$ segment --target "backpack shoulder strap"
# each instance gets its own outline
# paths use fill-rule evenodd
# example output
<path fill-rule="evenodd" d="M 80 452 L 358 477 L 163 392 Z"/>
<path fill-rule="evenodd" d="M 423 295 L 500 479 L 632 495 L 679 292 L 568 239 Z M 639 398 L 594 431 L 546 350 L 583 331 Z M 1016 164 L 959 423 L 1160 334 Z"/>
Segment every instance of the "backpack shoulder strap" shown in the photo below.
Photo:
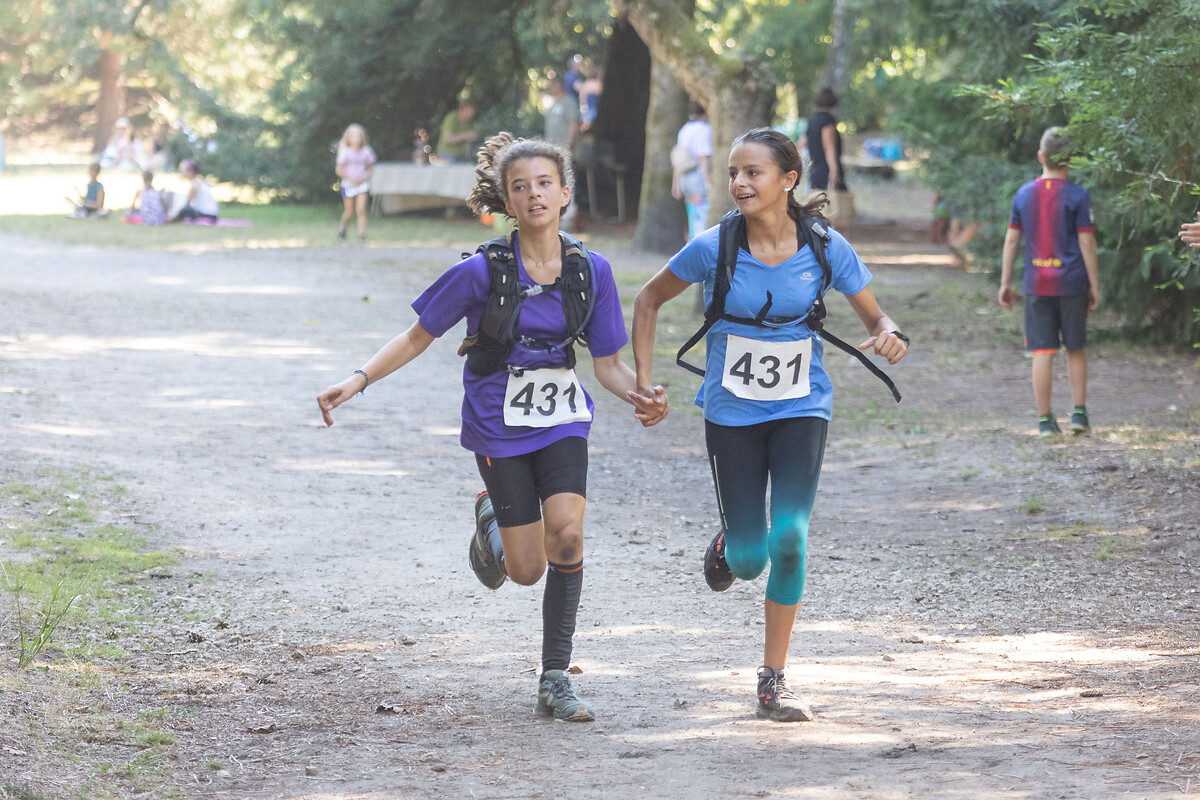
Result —
<path fill-rule="evenodd" d="M 744 220 L 740 212 L 733 210 L 723 216 L 719 225 L 716 268 L 711 299 L 705 310 L 705 316 L 703 324 L 683 345 L 677 353 L 677 364 L 692 373 L 703 376 L 706 371 L 683 361 L 683 356 L 703 338 L 715 323 L 725 312 L 725 302 L 736 266 L 738 250 L 744 224 Z"/>
<path fill-rule="evenodd" d="M 825 315 L 823 296 L 832 283 L 832 268 L 826 251 L 831 238 L 827 226 L 817 219 L 809 217 L 797 223 L 799 236 L 809 245 L 822 269 L 823 276 L 821 289 L 810 313 L 809 326 L 824 340 L 857 359 L 863 366 L 885 384 L 897 402 L 901 401 L 901 395 L 891 378 L 872 362 L 865 353 L 824 329 L 823 322 Z"/>
<path fill-rule="evenodd" d="M 563 297 L 563 307 L 568 333 L 568 342 L 581 341 L 587 343 L 586 333 L 595 307 L 596 284 L 595 267 L 591 255 L 585 246 L 569 234 L 560 232 L 563 244 L 563 254 L 561 275 L 559 281 Z"/>

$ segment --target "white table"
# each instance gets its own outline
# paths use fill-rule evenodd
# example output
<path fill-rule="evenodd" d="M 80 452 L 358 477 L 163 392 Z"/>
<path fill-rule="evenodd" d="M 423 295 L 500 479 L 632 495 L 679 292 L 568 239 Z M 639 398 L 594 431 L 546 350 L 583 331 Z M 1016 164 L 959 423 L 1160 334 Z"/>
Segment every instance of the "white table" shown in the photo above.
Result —
<path fill-rule="evenodd" d="M 400 162 L 381 162 L 375 164 L 371 180 L 372 207 L 384 214 L 390 214 L 418 210 L 453 207 L 466 204 L 466 198 L 475 186 L 474 165 L 466 164 L 431 165 L 418 165 Z"/>

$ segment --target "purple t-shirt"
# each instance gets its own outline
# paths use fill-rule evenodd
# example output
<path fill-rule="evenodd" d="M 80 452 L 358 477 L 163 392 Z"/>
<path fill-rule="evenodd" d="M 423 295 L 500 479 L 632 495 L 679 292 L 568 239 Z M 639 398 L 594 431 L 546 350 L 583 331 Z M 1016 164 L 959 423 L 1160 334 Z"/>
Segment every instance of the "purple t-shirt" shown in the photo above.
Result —
<path fill-rule="evenodd" d="M 533 452 L 571 435 L 587 438 L 591 422 L 571 422 L 548 428 L 511 427 L 504 424 L 504 403 L 509 373 L 503 370 L 484 376 L 476 375 L 463 365 L 464 394 L 460 442 L 465 449 L 489 457 L 509 457 Z M 441 337 L 465 317 L 469 336 L 476 332 L 491 287 L 484 255 L 476 254 L 450 268 L 411 304 L 423 328 L 434 337 Z M 595 269 L 595 306 L 586 334 L 589 351 L 594 358 L 612 356 L 628 342 L 621 307 L 610 264 L 601 256 L 591 253 Z M 538 339 L 561 341 L 567 334 L 560 290 L 548 290 L 524 300 L 516 333 Z M 566 352 L 533 351 L 516 343 L 508 359 L 511 365 L 527 369 L 566 367 Z M 520 285 L 534 286 L 518 256 Z M 584 391 L 588 411 L 594 411 L 593 401 Z"/>
<path fill-rule="evenodd" d="M 368 171 L 377 161 L 376 155 L 371 147 L 365 145 L 358 149 L 348 146 L 341 149 L 337 157 L 337 165 L 344 165 L 345 181 L 354 184 L 359 184 L 366 179 Z"/>

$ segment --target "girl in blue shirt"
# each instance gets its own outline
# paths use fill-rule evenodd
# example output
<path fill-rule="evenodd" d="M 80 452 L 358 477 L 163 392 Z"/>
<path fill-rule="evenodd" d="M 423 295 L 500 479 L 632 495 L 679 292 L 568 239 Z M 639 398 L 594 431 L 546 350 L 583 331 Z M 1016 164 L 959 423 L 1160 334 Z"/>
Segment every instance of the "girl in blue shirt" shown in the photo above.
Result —
<path fill-rule="evenodd" d="M 784 675 L 791 634 L 803 589 L 807 534 L 832 407 L 832 387 L 822 364 L 822 341 L 805 323 L 775 322 L 806 315 L 821 288 L 822 270 L 810 248 L 799 244 L 797 224 L 803 217 L 819 217 L 828 200 L 823 194 L 802 208 L 793 195 L 803 169 L 796 146 L 786 135 L 769 129 L 755 129 L 734 140 L 728 159 L 729 190 L 744 221 L 744 234 L 726 302 L 728 315 L 753 319 L 770 299 L 770 316 L 764 326 L 721 319 L 706 334 L 706 376 L 695 402 L 704 409 L 707 448 L 716 488 L 722 528 L 705 552 L 705 578 L 711 588 L 724 592 L 736 578 L 754 579 L 771 563 L 765 602 L 766 636 L 763 665 L 758 671 L 758 715 L 780 721 L 810 720 L 812 711 L 786 686 Z M 706 301 L 711 301 L 717 265 L 718 226 L 690 241 L 639 293 L 634 308 L 632 340 L 639 386 L 652 386 L 652 357 L 658 308 L 694 283 L 703 282 Z M 907 344 L 868 288 L 871 274 L 843 236 L 833 231 L 826 251 L 832 267 L 832 287 L 844 294 L 870 334 L 859 350 L 871 349 L 894 365 L 907 354 Z M 769 525 L 766 512 L 768 478 L 771 486 Z"/>

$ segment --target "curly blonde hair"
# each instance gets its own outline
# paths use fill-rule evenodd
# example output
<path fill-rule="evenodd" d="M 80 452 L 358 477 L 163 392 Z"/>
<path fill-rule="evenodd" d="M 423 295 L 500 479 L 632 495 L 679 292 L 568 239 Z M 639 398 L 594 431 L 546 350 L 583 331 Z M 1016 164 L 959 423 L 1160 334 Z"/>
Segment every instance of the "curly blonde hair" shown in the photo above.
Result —
<path fill-rule="evenodd" d="M 541 138 L 518 139 L 508 132 L 501 132 L 486 140 L 483 148 L 479 151 L 475 170 L 476 184 L 466 201 L 474 214 L 495 213 L 513 219 L 506 209 L 508 169 L 517 161 L 538 158 L 545 158 L 555 163 L 561 184 L 574 191 L 574 171 L 570 156 L 566 149 Z"/>

